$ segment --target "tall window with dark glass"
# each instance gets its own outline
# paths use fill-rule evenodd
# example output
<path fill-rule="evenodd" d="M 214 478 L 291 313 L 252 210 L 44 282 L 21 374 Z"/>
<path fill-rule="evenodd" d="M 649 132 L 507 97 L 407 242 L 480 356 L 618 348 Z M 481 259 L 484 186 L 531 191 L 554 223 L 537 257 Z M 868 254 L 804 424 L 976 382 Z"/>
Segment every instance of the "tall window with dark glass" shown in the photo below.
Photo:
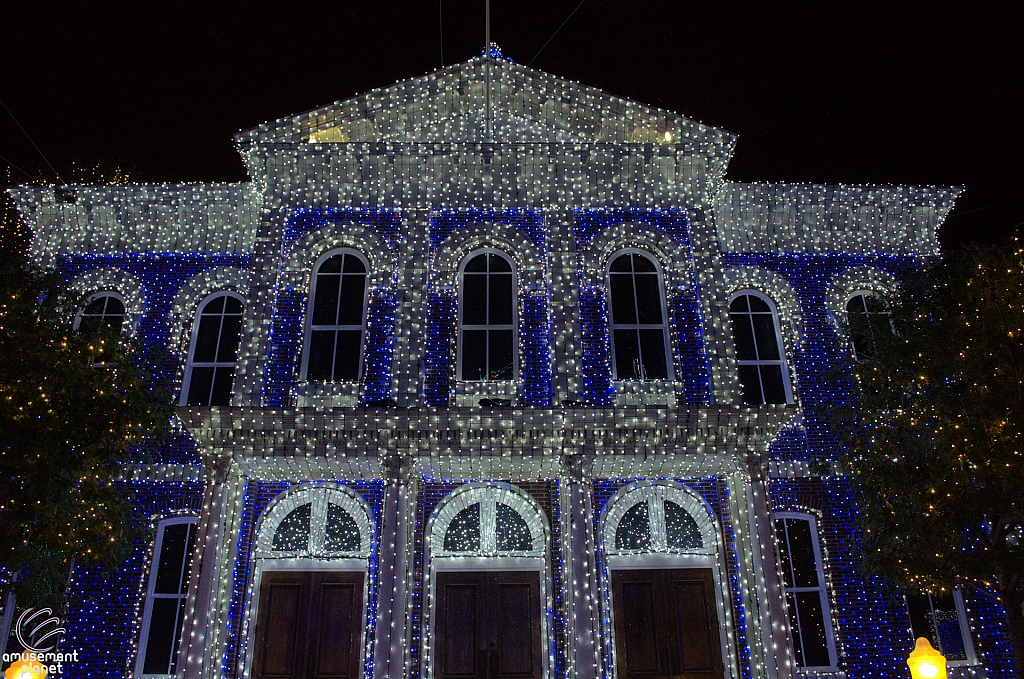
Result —
<path fill-rule="evenodd" d="M 614 377 L 619 380 L 666 379 L 671 375 L 667 349 L 667 323 L 662 285 L 656 265 L 650 258 L 640 253 L 626 253 L 614 258 L 609 268 L 609 279 L 611 303 L 611 331 Z"/>
<path fill-rule="evenodd" d="M 515 378 L 515 279 L 511 262 L 499 253 L 486 252 L 474 256 L 465 264 L 461 278 L 459 362 L 459 379 L 467 381 L 507 381 Z"/>

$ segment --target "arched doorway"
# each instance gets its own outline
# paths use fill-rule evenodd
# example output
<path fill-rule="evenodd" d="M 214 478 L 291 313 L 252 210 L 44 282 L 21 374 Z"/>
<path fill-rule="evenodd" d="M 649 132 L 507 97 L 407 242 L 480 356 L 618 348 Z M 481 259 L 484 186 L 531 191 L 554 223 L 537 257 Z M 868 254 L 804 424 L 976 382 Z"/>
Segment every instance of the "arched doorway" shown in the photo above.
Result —
<path fill-rule="evenodd" d="M 722 679 L 737 672 L 726 642 L 731 636 L 727 606 L 726 576 L 723 566 L 720 533 L 713 515 L 700 497 L 680 484 L 668 481 L 645 481 L 628 484 L 610 499 L 601 521 L 605 613 L 603 617 L 605 632 L 613 650 L 612 670 L 618 679 L 673 677 L 677 679 Z"/>
<path fill-rule="evenodd" d="M 465 486 L 448 495 L 436 508 L 427 527 L 427 613 L 424 632 L 424 679 L 478 678 L 483 679 L 540 679 L 549 675 L 552 666 L 549 617 L 552 587 L 548 565 L 549 526 L 546 517 L 532 498 L 511 484 L 481 484 Z"/>
<path fill-rule="evenodd" d="M 292 679 L 357 679 L 363 672 L 368 645 L 366 611 L 369 559 L 375 534 L 371 510 L 357 494 L 346 487 L 332 484 L 290 490 L 275 499 L 260 519 L 254 552 L 255 564 L 244 633 L 247 643 L 241 676 L 262 679 L 285 677 Z"/>

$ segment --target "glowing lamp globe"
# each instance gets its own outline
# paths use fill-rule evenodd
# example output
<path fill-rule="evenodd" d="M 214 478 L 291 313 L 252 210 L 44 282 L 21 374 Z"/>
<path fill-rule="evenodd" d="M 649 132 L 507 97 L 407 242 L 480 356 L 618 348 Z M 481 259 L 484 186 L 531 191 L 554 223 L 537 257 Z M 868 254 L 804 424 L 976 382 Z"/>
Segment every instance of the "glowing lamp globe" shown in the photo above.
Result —
<path fill-rule="evenodd" d="M 917 639 L 916 646 L 910 655 L 907 661 L 913 679 L 947 679 L 946 658 L 932 647 L 928 639 L 922 637 Z"/>

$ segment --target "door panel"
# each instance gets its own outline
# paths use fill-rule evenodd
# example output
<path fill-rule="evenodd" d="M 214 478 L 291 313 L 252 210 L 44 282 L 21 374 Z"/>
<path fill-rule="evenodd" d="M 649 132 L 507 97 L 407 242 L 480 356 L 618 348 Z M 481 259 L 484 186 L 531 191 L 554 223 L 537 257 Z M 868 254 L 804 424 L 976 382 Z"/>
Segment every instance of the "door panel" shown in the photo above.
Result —
<path fill-rule="evenodd" d="M 254 679 L 358 679 L 361 662 L 361 639 L 363 624 L 363 572 L 325 571 L 319 572 L 283 571 L 264 573 L 261 582 L 254 654 Z"/>
<path fill-rule="evenodd" d="M 615 638 L 615 660 L 620 679 L 723 679 L 724 672 L 711 569 L 640 570 L 618 570 L 612 572 L 613 623 Z"/>
<path fill-rule="evenodd" d="M 277 677 L 295 679 L 301 676 L 297 663 L 298 647 L 304 641 L 301 616 L 303 590 L 301 574 L 274 574 L 265 575 L 261 588 L 260 623 L 257 628 L 257 663 L 261 668 L 259 677 L 268 679 Z"/>
<path fill-rule="evenodd" d="M 540 637 L 540 617 L 539 572 L 484 572 L 441 572 L 436 577 L 436 618 L 434 646 L 437 650 L 434 675 L 439 679 L 540 679 L 542 664 Z"/>
<path fill-rule="evenodd" d="M 485 579 L 477 574 L 469 574 L 477 577 L 450 577 L 456 574 L 442 573 L 438 575 L 438 599 L 440 609 L 435 648 L 439 648 L 438 675 L 441 678 L 480 677 L 479 658 L 485 649 L 481 627 L 483 622 L 480 618 L 478 604 L 483 597 L 483 590 L 486 586 Z"/>
<path fill-rule="evenodd" d="M 492 663 L 492 679 L 512 679 L 540 677 L 541 666 L 539 572 L 508 572 L 493 574 L 496 594 L 491 600 L 497 602 L 492 629 L 492 639 L 489 646 L 494 656 Z"/>

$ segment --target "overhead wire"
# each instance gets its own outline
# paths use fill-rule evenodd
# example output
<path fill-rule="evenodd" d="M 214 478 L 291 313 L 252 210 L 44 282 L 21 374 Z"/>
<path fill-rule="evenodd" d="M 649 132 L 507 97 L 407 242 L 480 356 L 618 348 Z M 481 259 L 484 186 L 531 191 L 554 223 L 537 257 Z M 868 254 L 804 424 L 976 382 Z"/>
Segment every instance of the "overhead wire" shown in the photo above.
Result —
<path fill-rule="evenodd" d="M 38 146 L 27 132 L 4 102 L 0 98 L 0 103 L 7 112 L 18 127 L 50 168 L 58 182 L 62 181 L 57 171 L 46 157 Z"/>
<path fill-rule="evenodd" d="M 527 64 L 529 68 L 540 54 L 548 45 L 558 33 L 566 24 L 583 4 L 587 0 L 581 0 L 574 10 L 569 15 L 555 31 L 547 41 Z"/>
<path fill-rule="evenodd" d="M 4 162 L 11 167 L 20 172 L 30 179 L 30 180 L 35 181 L 35 177 L 34 177 L 16 165 L 8 159 L 1 155 L 0 156 L 0 161 Z"/>

